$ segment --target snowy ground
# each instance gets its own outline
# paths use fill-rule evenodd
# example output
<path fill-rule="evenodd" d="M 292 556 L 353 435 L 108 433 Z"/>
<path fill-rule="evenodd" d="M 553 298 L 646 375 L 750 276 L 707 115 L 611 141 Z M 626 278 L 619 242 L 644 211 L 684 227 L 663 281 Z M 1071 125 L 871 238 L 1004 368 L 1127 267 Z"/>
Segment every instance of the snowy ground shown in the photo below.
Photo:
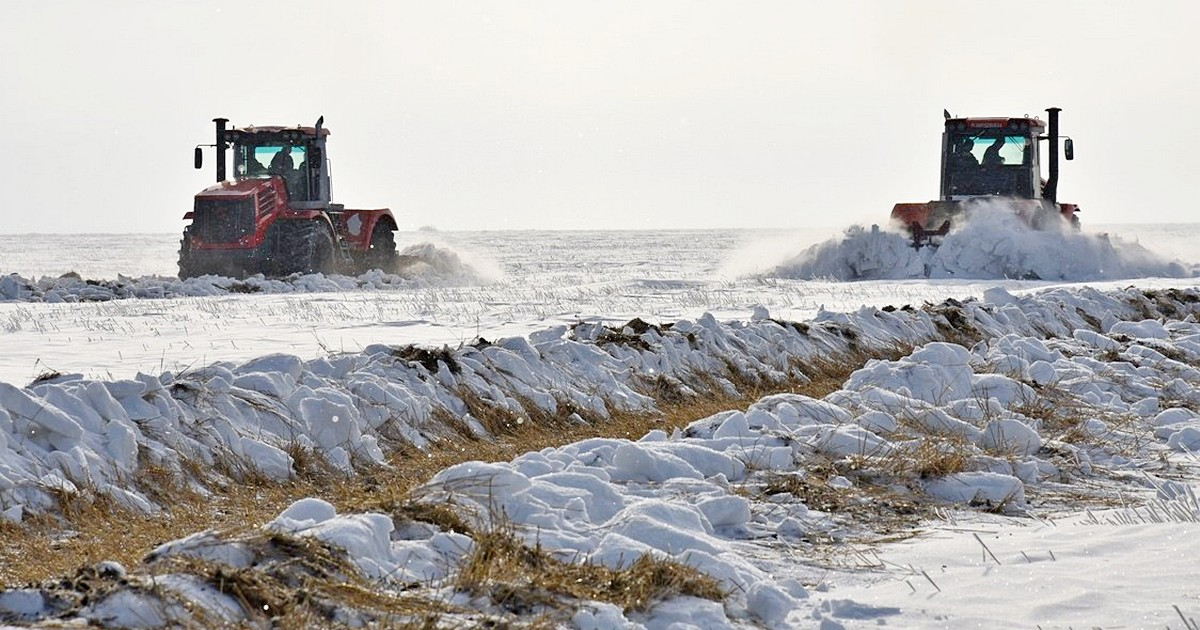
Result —
<path fill-rule="evenodd" d="M 655 410 L 663 383 L 683 397 L 700 388 L 803 378 L 800 364 L 844 352 L 913 348 L 898 360 L 870 361 L 822 401 L 785 393 L 699 421 L 680 433 L 652 433 L 639 440 L 591 440 L 521 456 L 512 462 L 462 464 L 443 471 L 422 490 L 424 498 L 485 524 L 502 512 L 522 535 L 563 557 L 621 567 L 642 554 L 659 554 L 688 563 L 717 578 L 728 594 L 722 603 L 683 597 L 638 614 L 584 601 L 563 625 L 579 627 L 946 627 L 1192 627 L 1200 612 L 1200 507 L 1194 493 L 1200 444 L 1200 293 L 1193 278 L 1141 278 L 1157 271 L 1189 276 L 1185 244 L 1198 230 L 1142 228 L 1172 256 L 1115 255 L 1132 278 L 1080 274 L 1076 259 L 1061 259 L 1057 282 L 990 278 L 847 283 L 778 278 L 804 248 L 777 249 L 763 234 L 610 232 L 443 235 L 443 245 L 466 261 L 454 279 L 300 279 L 247 295 L 160 279 L 121 280 L 126 287 L 158 291 L 158 297 L 71 302 L 92 289 L 37 278 L 40 266 L 7 285 L 11 301 L 0 304 L 6 350 L 0 382 L 0 511 L 11 522 L 52 507 L 57 492 L 103 492 L 135 510 L 163 509 L 127 481 L 140 462 L 237 461 L 271 478 L 291 475 L 289 448 L 301 445 L 347 471 L 378 461 L 399 442 L 420 446 L 446 432 L 437 420 L 448 412 L 484 432 L 465 404 L 467 393 L 521 419 L 558 415 L 599 422 L 615 409 Z M 431 597 L 512 622 L 523 617 L 450 588 L 449 569 L 473 547 L 470 537 L 382 514 L 341 514 L 311 498 L 295 504 L 264 528 L 332 542 L 377 589 L 421 589 Z M 155 590 L 144 587 L 144 574 L 108 566 L 111 589 L 84 605 L 61 588 L 0 591 L 0 622 L 25 623 L 67 615 L 129 626 L 188 622 L 199 611 L 226 621 L 267 619 L 187 572 L 159 572 Z M 199 558 L 247 570 L 268 565 L 271 550 L 202 533 L 159 548 L 149 570 L 181 558 Z M 937 508 L 916 538 L 886 544 L 899 505 Z M 848 259 L 828 243 L 813 250 L 830 269 Z M 431 355 L 397 350 L 408 343 L 451 346 Z M 349 623 L 371 617 L 364 611 L 341 610 L 334 619 Z M 633 316 L 670 326 L 621 328 Z M 22 388 L 43 369 L 63 374 Z M 1035 260 L 1044 277 L 1053 261 Z"/>
<path fill-rule="evenodd" d="M 550 232 L 402 233 L 400 246 L 432 241 L 459 262 L 415 279 L 383 278 L 236 283 L 226 280 L 193 279 L 183 283 L 174 278 L 178 235 L 0 236 L 0 275 L 0 294 L 0 336 L 6 348 L 0 359 L 0 380 L 22 385 L 47 372 L 78 373 L 97 378 L 122 378 L 204 365 L 215 360 L 245 360 L 273 352 L 286 352 L 308 359 L 333 351 L 355 351 L 373 343 L 459 346 L 475 339 L 521 335 L 582 320 L 621 323 L 637 317 L 650 321 L 668 321 L 710 313 L 721 319 L 745 319 L 756 304 L 766 306 L 777 318 L 808 319 L 821 310 L 851 310 L 863 305 L 916 304 L 977 296 L 993 285 L 1017 291 L 1090 282 L 1090 287 L 1123 287 L 1136 277 L 1140 286 L 1172 286 L 1179 281 L 1160 277 L 1172 260 L 1196 261 L 1194 226 L 1127 226 L 1088 230 L 1076 237 L 1014 249 L 1014 230 L 993 232 L 1009 246 L 1010 258 L 1075 271 L 1078 275 L 1055 281 L 1004 279 L 986 268 L 987 255 L 964 261 L 965 277 L 932 281 L 921 279 L 839 281 L 840 273 L 873 251 L 872 260 L 904 250 L 903 237 L 888 233 L 875 251 L 831 228 L 802 231 Z M 1074 265 L 1075 253 L 1102 251 L 1110 240 L 1130 256 L 1119 259 L 1130 274 L 1097 281 L 1098 268 L 1082 274 Z M 823 268 L 815 281 L 799 272 L 797 259 Z M 170 296 L 183 299 L 110 300 L 128 294 L 144 298 Z M 94 283 L 58 276 L 73 271 Z M 1160 256 L 1147 259 L 1139 243 Z M 230 285 L 255 293 L 230 293 Z"/>

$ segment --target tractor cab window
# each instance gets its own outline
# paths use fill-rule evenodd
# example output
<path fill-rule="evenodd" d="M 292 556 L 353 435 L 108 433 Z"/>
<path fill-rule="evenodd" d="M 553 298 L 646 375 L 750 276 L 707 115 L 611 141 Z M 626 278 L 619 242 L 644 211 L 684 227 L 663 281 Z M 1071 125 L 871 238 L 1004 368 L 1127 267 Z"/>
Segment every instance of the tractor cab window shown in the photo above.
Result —
<path fill-rule="evenodd" d="M 299 146 L 273 144 L 271 145 L 246 145 L 237 147 L 236 156 L 236 167 L 239 177 L 250 178 L 264 178 L 273 175 L 281 175 L 285 177 L 297 171 L 304 165 L 306 151 L 304 146 Z"/>
<path fill-rule="evenodd" d="M 963 133 L 953 137 L 950 148 L 950 154 L 954 162 L 964 166 L 1010 166 L 1030 164 L 1032 159 L 1030 138 L 1022 135 L 1008 135 L 1001 132 Z"/>
<path fill-rule="evenodd" d="M 235 169 L 239 178 L 266 178 L 277 175 L 283 178 L 292 200 L 308 200 L 312 199 L 310 182 L 307 165 L 307 148 L 301 144 L 297 145 L 278 143 L 257 145 L 240 145 L 235 148 Z"/>
<path fill-rule="evenodd" d="M 1036 145 L 1029 136 L 1008 134 L 1001 128 L 955 134 L 949 137 L 946 155 L 947 194 L 951 196 L 1006 195 L 1028 198 L 1032 196 L 1027 169 L 1034 164 Z"/>

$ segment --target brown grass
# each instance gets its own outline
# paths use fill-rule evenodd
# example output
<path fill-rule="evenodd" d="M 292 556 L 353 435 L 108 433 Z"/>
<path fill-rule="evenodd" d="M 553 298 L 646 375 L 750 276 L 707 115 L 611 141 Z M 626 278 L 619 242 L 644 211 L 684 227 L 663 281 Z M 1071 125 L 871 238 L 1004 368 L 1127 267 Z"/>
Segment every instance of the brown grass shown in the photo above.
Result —
<path fill-rule="evenodd" d="M 838 546 L 854 537 L 859 543 L 883 538 L 900 539 L 916 534 L 913 528 L 922 517 L 929 516 L 931 510 L 917 501 L 907 489 L 885 483 L 876 483 L 878 472 L 863 469 L 861 459 L 849 458 L 834 464 L 818 465 L 801 474 L 771 474 L 757 492 L 763 496 L 784 493 L 790 494 L 812 509 L 827 513 L 836 521 L 852 525 L 837 539 L 823 538 L 819 533 L 808 539 L 808 543 L 836 542 Z M 828 485 L 828 479 L 840 475 L 857 480 L 850 488 L 839 488 Z M 862 529 L 861 524 L 869 524 L 869 529 Z"/>
<path fill-rule="evenodd" d="M 269 621 L 273 627 L 338 627 L 329 614 L 336 609 L 352 609 L 371 619 L 383 622 L 385 627 L 409 628 L 430 627 L 428 620 L 453 612 L 462 612 L 451 606 L 430 598 L 379 589 L 358 575 L 357 571 L 338 550 L 316 539 L 260 530 L 247 529 L 227 534 L 227 540 L 234 540 L 255 554 L 253 566 L 240 568 L 177 555 L 151 561 L 147 571 L 153 575 L 184 573 L 198 578 L 238 603 L 251 623 L 262 625 Z M 205 619 L 195 619 L 197 627 L 205 625 Z"/>
<path fill-rule="evenodd" d="M 509 612 L 522 615 L 549 615 L 571 612 L 577 600 L 607 602 L 618 606 L 627 612 L 648 610 L 655 602 L 677 595 L 686 595 L 719 601 L 725 596 L 716 580 L 685 564 L 644 555 L 624 569 L 612 569 L 594 564 L 577 564 L 556 559 L 539 547 L 530 547 L 520 542 L 509 524 L 499 524 L 488 531 L 474 535 L 475 547 L 457 575 L 457 587 L 474 595 L 488 597 L 491 602 Z"/>
<path fill-rule="evenodd" d="M 1073 444 L 1085 444 L 1105 447 L 1117 453 L 1131 455 L 1137 453 L 1147 443 L 1154 439 L 1149 427 L 1138 423 L 1136 416 L 1093 406 L 1070 392 L 1054 384 L 1038 387 L 1038 399 L 1012 408 L 1026 417 L 1038 420 L 1042 423 L 1043 433 L 1049 433 L 1054 439 Z M 1084 423 L 1092 418 L 1102 420 L 1110 430 L 1121 431 L 1130 439 L 1120 441 L 1108 440 L 1091 434 L 1084 429 Z"/>
<path fill-rule="evenodd" d="M 211 487 L 212 496 L 202 496 L 178 483 L 172 472 L 157 466 L 145 466 L 137 486 L 152 491 L 167 509 L 159 515 L 140 515 L 121 509 L 105 498 L 65 497 L 62 516 L 29 518 L 22 526 L 5 525 L 0 532 L 0 583 L 11 586 L 38 582 L 54 576 L 71 574 L 78 567 L 108 559 L 133 568 L 156 546 L 198 531 L 256 526 L 269 521 L 299 497 L 322 497 L 342 511 L 377 510 L 395 514 L 406 504 L 409 491 L 447 467 L 469 460 L 508 461 L 523 453 L 594 437 L 637 439 L 653 429 L 670 430 L 722 411 L 743 407 L 765 395 L 784 392 L 797 393 L 819 398 L 839 388 L 847 376 L 871 355 L 862 351 L 839 357 L 825 357 L 800 366 L 811 381 L 773 384 L 735 382 L 742 396 L 728 397 L 712 392 L 659 404 L 660 414 L 614 412 L 609 420 L 584 424 L 566 422 L 563 418 L 536 417 L 519 423 L 502 417 L 490 418 L 488 424 L 498 432 L 486 439 L 478 439 L 464 430 L 436 442 L 424 451 L 402 445 L 389 455 L 389 468 L 370 469 L 352 477 L 331 470 L 301 448 L 288 449 L 302 474 L 288 482 L 268 481 L 249 475 L 244 482 Z M 472 408 L 473 414 L 496 413 L 494 408 Z M 903 348 L 886 353 L 899 355 Z"/>
<path fill-rule="evenodd" d="M 488 440 L 445 439 L 424 452 L 409 447 L 391 455 L 392 469 L 371 471 L 353 479 L 340 474 L 308 474 L 284 483 L 231 484 L 210 497 L 202 497 L 154 475 L 159 488 L 176 490 L 180 493 L 164 503 L 169 508 L 160 515 L 141 515 L 122 510 L 105 497 L 60 496 L 61 515 L 32 517 L 21 526 L 4 524 L 0 546 L 0 581 L 7 585 L 28 584 L 72 572 L 79 566 L 111 558 L 128 567 L 136 566 L 149 551 L 161 544 L 197 531 L 266 523 L 298 498 L 313 496 L 324 498 L 342 510 L 388 509 L 402 504 L 409 490 L 446 467 L 469 460 L 505 461 L 530 450 L 571 442 L 595 435 L 635 438 L 656 427 L 686 423 L 728 407 L 713 402 L 672 410 L 662 417 L 642 417 L 623 413 L 602 425 L 546 432 L 528 423 L 515 426 L 511 433 Z"/>
<path fill-rule="evenodd" d="M 907 448 L 897 448 L 889 454 L 877 459 L 876 468 L 895 478 L 915 478 L 925 479 L 938 478 L 965 471 L 971 456 L 969 445 L 952 439 L 930 436 L 925 436 L 908 443 Z"/>

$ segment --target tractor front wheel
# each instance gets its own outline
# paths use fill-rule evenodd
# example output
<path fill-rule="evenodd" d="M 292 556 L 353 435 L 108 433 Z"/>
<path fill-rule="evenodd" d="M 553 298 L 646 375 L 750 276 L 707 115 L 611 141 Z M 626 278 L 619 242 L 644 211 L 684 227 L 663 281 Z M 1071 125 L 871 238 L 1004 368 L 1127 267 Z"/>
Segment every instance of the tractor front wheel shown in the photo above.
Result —
<path fill-rule="evenodd" d="M 316 273 L 328 274 L 333 273 L 335 248 L 332 234 L 328 226 L 319 221 L 298 221 L 281 231 L 277 258 L 281 263 L 281 267 L 287 268 L 290 272 L 304 275 Z"/>

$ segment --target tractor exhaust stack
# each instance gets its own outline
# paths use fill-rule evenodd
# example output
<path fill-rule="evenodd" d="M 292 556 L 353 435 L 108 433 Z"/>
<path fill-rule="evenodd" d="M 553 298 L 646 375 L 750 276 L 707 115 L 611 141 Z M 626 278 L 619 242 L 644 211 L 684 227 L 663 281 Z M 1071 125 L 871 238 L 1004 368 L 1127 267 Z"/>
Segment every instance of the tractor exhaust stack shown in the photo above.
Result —
<path fill-rule="evenodd" d="M 226 123 L 229 119 L 221 118 L 212 119 L 216 126 L 216 136 L 215 140 L 216 154 L 216 182 L 223 182 L 226 178 L 226 151 L 228 146 L 225 140 Z"/>
<path fill-rule="evenodd" d="M 1059 134 L 1058 125 L 1060 108 L 1052 107 L 1047 109 L 1048 115 L 1048 176 L 1041 196 L 1052 203 L 1057 202 L 1057 188 L 1059 164 Z"/>

